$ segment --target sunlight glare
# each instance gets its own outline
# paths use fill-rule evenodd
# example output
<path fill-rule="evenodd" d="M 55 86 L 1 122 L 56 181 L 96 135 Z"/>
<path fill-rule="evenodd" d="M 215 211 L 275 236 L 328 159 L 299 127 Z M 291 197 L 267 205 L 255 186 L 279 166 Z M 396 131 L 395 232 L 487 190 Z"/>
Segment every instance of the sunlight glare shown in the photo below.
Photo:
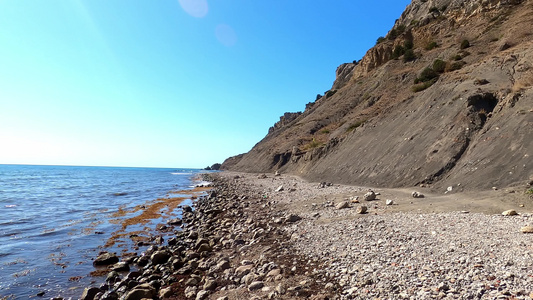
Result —
<path fill-rule="evenodd" d="M 199 18 L 205 17 L 208 11 L 208 4 L 206 0 L 178 0 L 179 3 L 185 12 L 194 17 Z"/>
<path fill-rule="evenodd" d="M 215 33 L 216 37 L 221 44 L 228 47 L 235 45 L 237 41 L 237 36 L 233 28 L 226 24 L 220 24 L 216 26 Z"/>

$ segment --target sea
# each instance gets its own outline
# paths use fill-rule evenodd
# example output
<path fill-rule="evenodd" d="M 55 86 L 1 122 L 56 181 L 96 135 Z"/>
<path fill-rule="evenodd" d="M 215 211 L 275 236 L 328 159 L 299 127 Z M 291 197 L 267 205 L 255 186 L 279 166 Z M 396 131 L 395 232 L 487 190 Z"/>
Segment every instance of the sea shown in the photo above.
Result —
<path fill-rule="evenodd" d="M 199 174 L 206 171 L 195 169 L 56 166 L 0 165 L 0 299 L 49 299 L 59 297 L 66 299 L 79 299 L 85 287 L 99 285 L 106 279 L 102 276 L 89 275 L 96 269 L 91 263 L 101 250 L 119 253 L 126 250 L 117 248 L 124 245 L 108 244 L 113 234 L 123 229 L 120 219 L 127 219 L 140 214 L 139 207 L 143 208 L 157 199 L 184 198 L 182 205 L 191 205 L 194 198 L 190 192 L 196 184 L 200 184 Z M 160 222 L 166 221 L 159 219 L 143 224 L 142 230 L 149 235 Z M 139 255 L 145 250 L 142 246 L 132 250 Z"/>

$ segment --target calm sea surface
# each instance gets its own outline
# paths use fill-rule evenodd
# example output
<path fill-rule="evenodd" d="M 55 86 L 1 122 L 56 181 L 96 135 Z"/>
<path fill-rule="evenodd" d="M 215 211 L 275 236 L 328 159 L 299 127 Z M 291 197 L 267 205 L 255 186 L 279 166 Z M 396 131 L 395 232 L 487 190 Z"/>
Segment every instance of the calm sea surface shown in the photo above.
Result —
<path fill-rule="evenodd" d="M 115 222 L 110 222 L 111 216 L 115 216 L 120 207 L 122 212 L 155 199 L 168 197 L 171 191 L 192 189 L 201 170 L 184 169 L 128 168 L 100 167 L 42 166 L 0 165 L 0 298 L 16 299 L 41 298 L 35 295 L 45 292 L 41 299 L 60 297 L 76 299 L 80 297 L 84 287 L 98 284 L 104 279 L 87 276 L 94 268 L 91 263 L 100 250 L 108 250 L 119 253 L 120 249 L 107 249 L 102 247 L 120 225 Z M 183 204 L 191 204 L 189 199 Z"/>

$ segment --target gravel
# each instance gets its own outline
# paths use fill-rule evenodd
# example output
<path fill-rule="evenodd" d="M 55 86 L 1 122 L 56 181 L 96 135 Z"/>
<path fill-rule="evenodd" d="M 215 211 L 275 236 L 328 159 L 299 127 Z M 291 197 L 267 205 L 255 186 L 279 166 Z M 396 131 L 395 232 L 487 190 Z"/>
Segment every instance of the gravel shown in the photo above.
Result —
<path fill-rule="evenodd" d="M 293 223 L 287 222 L 283 229 L 289 238 L 294 251 L 311 262 L 321 262 L 312 272 L 328 283 L 327 288 L 333 290 L 339 299 L 533 299 L 533 234 L 523 234 L 519 228 L 533 224 L 533 213 L 522 212 L 514 216 L 474 213 L 460 209 L 436 213 L 420 213 L 414 208 L 410 211 L 393 211 L 397 202 L 413 201 L 409 192 L 397 190 L 399 195 L 408 195 L 409 198 L 396 197 L 393 205 L 387 205 L 385 198 L 381 199 L 377 190 L 377 200 L 360 203 L 351 202 L 347 208 L 339 209 L 334 206 L 343 201 L 348 201 L 357 195 L 361 196 L 368 192 L 369 188 L 318 183 L 309 183 L 292 176 L 260 176 L 249 174 L 239 174 L 236 180 L 241 188 L 261 193 L 264 199 L 276 204 L 272 209 L 272 218 L 294 215 L 303 218 Z M 358 214 L 356 209 L 364 204 L 369 207 L 367 214 Z M 426 195 L 421 201 L 431 201 L 431 195 Z M 226 172 L 221 176 L 234 176 L 234 173 Z M 281 185 L 285 189 L 276 191 Z"/>

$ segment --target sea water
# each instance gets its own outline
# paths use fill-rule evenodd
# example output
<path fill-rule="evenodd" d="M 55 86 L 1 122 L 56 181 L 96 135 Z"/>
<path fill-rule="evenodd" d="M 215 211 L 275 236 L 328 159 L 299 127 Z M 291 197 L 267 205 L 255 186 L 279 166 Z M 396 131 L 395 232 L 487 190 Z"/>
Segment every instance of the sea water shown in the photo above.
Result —
<path fill-rule="evenodd" d="M 103 250 L 115 252 L 119 249 L 103 249 L 104 244 L 121 225 L 109 220 L 120 210 L 124 211 L 159 198 L 169 197 L 168 192 L 191 189 L 200 170 L 190 169 L 134 168 L 53 166 L 0 165 L 0 299 L 26 299 L 41 296 L 45 299 L 59 297 L 76 299 L 80 297 L 84 287 L 98 284 L 102 279 L 88 275 L 93 269 L 92 260 Z"/>

